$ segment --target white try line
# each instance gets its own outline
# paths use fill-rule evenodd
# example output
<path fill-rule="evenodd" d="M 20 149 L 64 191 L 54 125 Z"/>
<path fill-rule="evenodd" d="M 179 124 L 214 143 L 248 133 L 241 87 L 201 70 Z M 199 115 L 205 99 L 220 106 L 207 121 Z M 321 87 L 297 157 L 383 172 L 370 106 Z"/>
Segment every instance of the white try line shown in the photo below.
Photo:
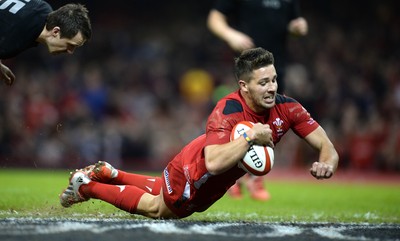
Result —
<path fill-rule="evenodd" d="M 270 238 L 299 236 L 312 233 L 326 240 L 349 240 L 372 241 L 382 240 L 377 237 L 369 236 L 364 230 L 368 230 L 370 234 L 374 229 L 380 232 L 384 229 L 394 233 L 393 238 L 389 239 L 385 238 L 384 241 L 400 241 L 400 226 L 393 224 L 381 224 L 377 225 L 367 224 L 358 224 L 338 223 L 334 224 L 322 223 L 294 223 L 238 222 L 199 222 L 179 220 L 172 221 L 160 220 L 142 220 L 120 219 L 58 219 L 52 218 L 48 219 L 32 218 L 7 218 L 5 219 L 0 219 L 0 240 L 2 235 L 9 236 L 43 235 L 82 231 L 97 234 L 118 230 L 125 231 L 132 231 L 144 229 L 156 234 L 190 235 L 219 236 L 224 237 L 247 238 Z"/>

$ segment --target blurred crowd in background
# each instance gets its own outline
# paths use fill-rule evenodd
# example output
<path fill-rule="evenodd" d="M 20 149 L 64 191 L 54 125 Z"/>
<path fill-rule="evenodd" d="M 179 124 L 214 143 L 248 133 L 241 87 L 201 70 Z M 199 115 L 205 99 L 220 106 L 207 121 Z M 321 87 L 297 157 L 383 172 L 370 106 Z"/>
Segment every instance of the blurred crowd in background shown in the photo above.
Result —
<path fill-rule="evenodd" d="M 206 17 L 213 1 L 176 1 L 144 0 L 124 1 L 117 0 L 112 2 L 92 1 L 80 1 L 89 9 L 93 27 L 92 40 L 70 56 L 56 56 L 49 58 L 45 49 L 38 48 L 27 51 L 14 59 L 4 61 L 18 77 L 12 88 L 4 85 L 0 88 L 0 167 L 67 168 L 85 166 L 99 160 L 106 160 L 118 167 L 147 170 L 160 170 L 184 145 L 204 131 L 206 119 L 219 98 L 237 87 L 232 71 L 234 55 L 227 45 L 211 34 L 206 27 Z M 290 63 L 287 72 L 286 80 L 286 94 L 298 100 L 326 130 L 340 154 L 340 168 L 364 170 L 400 171 L 400 14 L 400 2 L 367 0 L 361 3 L 339 0 L 301 0 L 302 14 L 309 22 L 309 35 L 300 39 L 292 38 L 289 43 Z M 276 148 L 275 166 L 288 168 L 308 167 L 317 157 L 314 151 L 293 134 L 286 135 Z M 54 9 L 69 1 L 49 1 Z"/>

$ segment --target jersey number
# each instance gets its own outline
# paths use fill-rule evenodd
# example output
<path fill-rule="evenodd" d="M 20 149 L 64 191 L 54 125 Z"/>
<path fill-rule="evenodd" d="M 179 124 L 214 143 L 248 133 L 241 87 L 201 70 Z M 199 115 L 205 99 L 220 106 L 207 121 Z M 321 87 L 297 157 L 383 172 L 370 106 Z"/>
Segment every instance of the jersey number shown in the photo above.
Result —
<path fill-rule="evenodd" d="M 26 3 L 30 2 L 32 0 L 5 0 L 0 6 L 0 10 L 3 10 L 11 6 L 8 11 L 14 14 L 16 13 L 22 8 L 26 5 Z"/>

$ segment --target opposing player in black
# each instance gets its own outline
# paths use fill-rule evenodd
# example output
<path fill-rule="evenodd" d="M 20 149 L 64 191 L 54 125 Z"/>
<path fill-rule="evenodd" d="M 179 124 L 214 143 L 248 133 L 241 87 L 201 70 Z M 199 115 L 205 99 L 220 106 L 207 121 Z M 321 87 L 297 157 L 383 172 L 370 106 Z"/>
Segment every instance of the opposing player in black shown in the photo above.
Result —
<path fill-rule="evenodd" d="M 82 46 L 85 42 L 91 38 L 91 24 L 88 15 L 88 11 L 82 4 L 67 4 L 54 11 L 50 5 L 46 2 L 41 0 L 4 0 L 0 2 L 0 79 L 9 85 L 13 84 L 15 77 L 13 73 L 8 67 L 1 63 L 1 60 L 12 58 L 16 56 L 20 53 L 30 48 L 43 44 L 47 46 L 49 52 L 53 54 L 64 53 L 72 54 L 76 48 Z"/>
<path fill-rule="evenodd" d="M 208 27 L 210 31 L 223 40 L 235 51 L 239 53 L 246 49 L 257 47 L 262 47 L 274 53 L 276 61 L 275 64 L 277 70 L 279 86 L 278 92 L 282 93 L 284 90 L 283 81 L 285 64 L 287 61 L 286 52 L 289 33 L 301 36 L 306 35 L 308 31 L 308 25 L 306 20 L 300 16 L 300 6 L 298 0 L 254 0 L 250 1 L 238 0 L 216 0 L 214 5 L 209 14 L 208 19 Z"/>
<path fill-rule="evenodd" d="M 274 53 L 275 59 L 275 67 L 277 72 L 279 87 L 278 92 L 283 94 L 285 89 L 284 82 L 284 72 L 287 59 L 286 52 L 289 33 L 300 36 L 308 34 L 308 25 L 306 20 L 300 16 L 300 8 L 298 0 L 253 0 L 249 1 L 243 0 L 215 0 L 215 3 L 208 16 L 208 27 L 212 33 L 223 40 L 235 51 L 240 53 L 244 50 L 256 47 L 261 47 Z M 268 200 L 270 196 L 268 192 L 264 189 L 262 178 L 252 177 L 247 180 L 247 186 L 250 192 L 252 198 L 259 200 Z M 241 198 L 241 193 L 239 184 L 233 186 L 229 193 L 234 197 Z"/>

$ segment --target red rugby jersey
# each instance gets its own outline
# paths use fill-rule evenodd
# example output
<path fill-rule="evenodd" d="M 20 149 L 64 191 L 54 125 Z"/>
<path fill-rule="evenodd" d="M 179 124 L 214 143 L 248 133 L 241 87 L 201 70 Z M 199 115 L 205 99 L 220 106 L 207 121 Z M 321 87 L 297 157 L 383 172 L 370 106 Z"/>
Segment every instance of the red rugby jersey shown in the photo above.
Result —
<path fill-rule="evenodd" d="M 207 134 L 207 138 L 206 145 L 215 144 L 220 144 L 228 142 L 230 134 L 233 128 L 238 122 L 246 120 L 255 123 L 259 122 L 265 124 L 269 124 L 273 132 L 273 138 L 274 144 L 278 143 L 283 135 L 291 128 L 299 137 L 303 138 L 316 129 L 319 125 L 310 115 L 302 105 L 292 98 L 277 94 L 276 105 L 270 109 L 268 113 L 260 115 L 255 113 L 246 105 L 244 100 L 239 91 L 237 91 L 228 95 L 219 101 L 208 119 L 206 132 Z"/>

